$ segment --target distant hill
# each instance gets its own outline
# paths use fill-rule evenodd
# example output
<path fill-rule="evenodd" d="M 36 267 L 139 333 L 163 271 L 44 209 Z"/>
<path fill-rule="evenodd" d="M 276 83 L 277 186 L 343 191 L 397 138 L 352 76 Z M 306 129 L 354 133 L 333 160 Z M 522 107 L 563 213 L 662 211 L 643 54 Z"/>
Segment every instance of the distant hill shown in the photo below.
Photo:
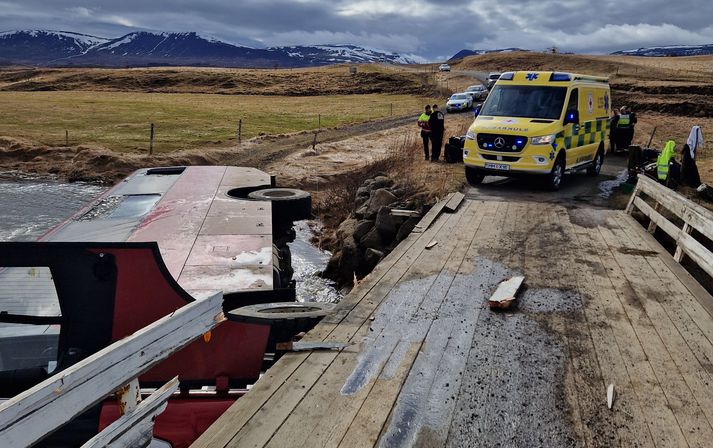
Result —
<path fill-rule="evenodd" d="M 461 50 L 450 58 L 448 61 L 452 61 L 462 59 L 469 56 L 473 56 L 485 54 L 490 53 L 497 53 L 520 52 L 527 52 L 528 50 L 517 48 L 511 47 L 513 48 L 509 48 L 490 50 L 471 50 L 465 49 Z"/>
<path fill-rule="evenodd" d="M 688 56 L 709 55 L 713 54 L 713 44 L 708 44 L 706 45 L 674 46 L 649 47 L 645 48 L 634 49 L 618 51 L 610 54 L 617 55 L 642 56 L 656 57 L 669 56 Z"/>
<path fill-rule="evenodd" d="M 332 45 L 277 47 L 262 49 L 236 45 L 194 32 L 174 33 L 134 32 L 114 39 L 110 39 L 63 31 L 33 30 L 23 30 L 0 33 L 0 60 L 4 63 L 14 63 L 47 66 L 89 66 L 112 67 L 139 66 L 181 66 L 254 67 L 302 67 L 328 65 L 338 63 L 371 63 L 375 62 L 406 63 L 416 62 L 396 53 L 350 45 Z"/>

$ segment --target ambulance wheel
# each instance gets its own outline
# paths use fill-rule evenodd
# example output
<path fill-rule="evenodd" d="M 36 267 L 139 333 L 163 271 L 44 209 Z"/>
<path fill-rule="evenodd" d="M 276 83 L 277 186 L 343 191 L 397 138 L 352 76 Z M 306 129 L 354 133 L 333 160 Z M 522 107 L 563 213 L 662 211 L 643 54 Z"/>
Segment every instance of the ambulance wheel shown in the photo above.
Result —
<path fill-rule="evenodd" d="M 587 169 L 587 174 L 590 176 L 595 177 L 599 175 L 603 162 L 604 157 L 602 148 L 600 147 L 596 154 L 592 164 Z"/>
<path fill-rule="evenodd" d="M 485 175 L 477 169 L 469 167 L 465 167 L 465 174 L 467 182 L 472 186 L 475 186 L 480 184 L 483 182 Z"/>
<path fill-rule="evenodd" d="M 554 191 L 559 190 L 564 174 L 566 168 L 564 155 L 561 152 L 555 161 L 555 162 L 551 171 L 547 176 L 546 185 L 549 190 Z"/>

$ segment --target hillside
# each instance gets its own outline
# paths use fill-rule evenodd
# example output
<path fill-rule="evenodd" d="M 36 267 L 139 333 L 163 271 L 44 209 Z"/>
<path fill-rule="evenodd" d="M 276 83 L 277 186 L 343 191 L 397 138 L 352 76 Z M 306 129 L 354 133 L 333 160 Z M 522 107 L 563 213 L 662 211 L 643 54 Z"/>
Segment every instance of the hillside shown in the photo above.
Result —
<path fill-rule="evenodd" d="M 359 67 L 356 74 L 350 74 L 347 66 L 332 66 L 323 68 L 266 70 L 244 69 L 186 68 L 102 69 L 54 69 L 50 68 L 32 69 L 25 68 L 0 70 L 0 91 L 71 91 L 75 90 L 121 92 L 200 93 L 300 96 L 384 93 L 427 95 L 433 88 L 428 82 L 424 74 L 403 70 L 393 70 L 376 65 Z"/>
<path fill-rule="evenodd" d="M 555 70 L 609 76 L 613 94 L 613 104 L 618 105 L 627 104 L 639 111 L 646 111 L 692 117 L 713 117 L 713 56 L 706 56 L 671 58 L 620 56 L 562 55 L 525 52 L 493 53 L 465 58 L 461 61 L 452 65 L 455 70 L 481 71 L 536 70 Z"/>

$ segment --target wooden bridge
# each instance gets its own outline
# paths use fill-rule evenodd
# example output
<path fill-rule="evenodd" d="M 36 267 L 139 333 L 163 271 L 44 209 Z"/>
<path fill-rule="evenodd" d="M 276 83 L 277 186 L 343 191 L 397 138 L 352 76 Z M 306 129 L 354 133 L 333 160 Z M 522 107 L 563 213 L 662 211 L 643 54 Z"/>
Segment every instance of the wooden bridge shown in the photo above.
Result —
<path fill-rule="evenodd" d="M 647 179 L 640 180 L 628 211 L 641 212 L 670 236 L 677 248 L 675 258 L 627 212 L 526 202 L 465 200 L 456 194 L 434 207 L 410 236 L 339 304 L 337 313 L 321 322 L 304 340 L 349 343 L 345 349 L 286 354 L 195 443 L 194 447 L 256 447 L 539 446 L 705 447 L 713 441 L 713 298 L 678 262 L 686 255 L 706 272 L 713 273 L 712 255 L 700 242 L 700 234 L 713 240 L 713 216 L 706 210 Z M 525 275 L 526 289 L 520 293 L 516 310 L 494 313 L 484 305 L 498 284 L 516 274 Z M 612 384 L 616 395 L 611 410 L 607 404 L 607 389 Z"/>

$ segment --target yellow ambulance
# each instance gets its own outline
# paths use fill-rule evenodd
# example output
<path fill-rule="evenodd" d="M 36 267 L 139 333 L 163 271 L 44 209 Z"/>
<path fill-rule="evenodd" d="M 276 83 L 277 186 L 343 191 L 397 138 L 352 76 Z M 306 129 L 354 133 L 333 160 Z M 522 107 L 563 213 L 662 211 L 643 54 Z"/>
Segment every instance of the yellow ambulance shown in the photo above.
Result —
<path fill-rule="evenodd" d="M 598 175 L 609 144 L 610 89 L 607 78 L 560 72 L 535 72 L 520 71 L 503 73 L 493 88 L 467 133 L 464 148 L 465 179 L 472 185 L 481 183 L 485 175 L 512 176 L 527 174 L 540 174 L 550 189 L 555 190 L 559 188 L 565 171 L 584 169 L 592 176 Z"/>

